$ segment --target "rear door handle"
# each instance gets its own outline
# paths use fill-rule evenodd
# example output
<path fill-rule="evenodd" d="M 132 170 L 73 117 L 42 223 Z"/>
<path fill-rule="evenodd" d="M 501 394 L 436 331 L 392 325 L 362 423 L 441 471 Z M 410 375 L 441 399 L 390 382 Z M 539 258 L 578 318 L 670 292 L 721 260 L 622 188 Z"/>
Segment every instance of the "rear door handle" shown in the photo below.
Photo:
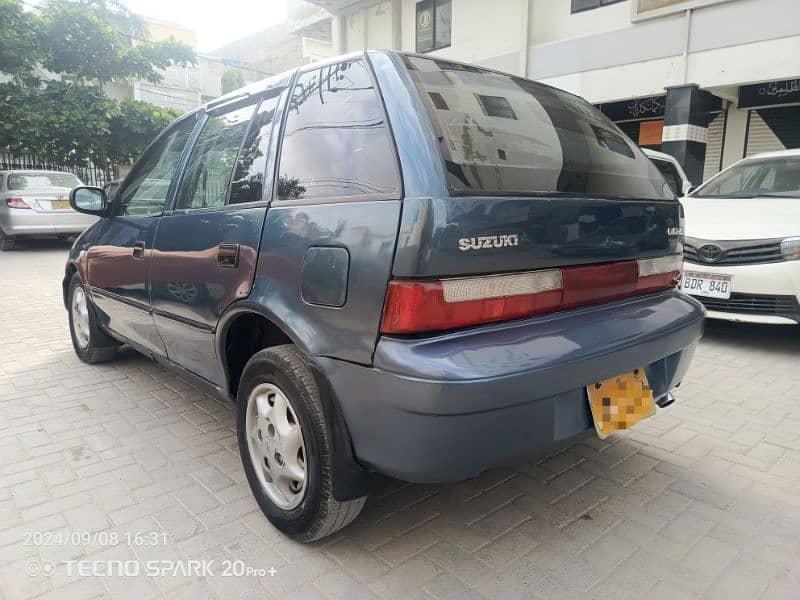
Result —
<path fill-rule="evenodd" d="M 233 268 L 238 267 L 239 261 L 239 252 L 240 244 L 220 244 L 218 250 L 218 256 L 217 260 L 218 266 L 222 267 Z"/>
<path fill-rule="evenodd" d="M 144 258 L 145 246 L 145 242 L 137 242 L 133 244 L 133 249 L 132 253 L 133 259 L 138 260 L 143 260 Z"/>

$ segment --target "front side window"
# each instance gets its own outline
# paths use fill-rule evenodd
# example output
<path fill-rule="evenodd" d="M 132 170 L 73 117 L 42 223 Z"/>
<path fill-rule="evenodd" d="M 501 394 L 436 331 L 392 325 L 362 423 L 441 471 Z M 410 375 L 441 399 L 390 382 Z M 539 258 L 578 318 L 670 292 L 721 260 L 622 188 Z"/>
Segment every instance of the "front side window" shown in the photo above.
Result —
<path fill-rule="evenodd" d="M 533 81 L 444 60 L 413 56 L 404 56 L 409 73 L 431 117 L 446 170 L 449 186 L 454 194 L 518 194 L 541 193 L 586 194 L 608 197 L 655 199 L 673 198 L 672 192 L 665 192 L 665 182 L 657 169 L 629 139 L 602 113 L 579 97 Z"/>
<path fill-rule="evenodd" d="M 13 173 L 8 176 L 8 190 L 16 191 L 33 190 L 39 190 L 51 188 L 71 188 L 82 185 L 81 181 L 74 175 L 70 173 Z"/>
<path fill-rule="evenodd" d="M 318 68 L 301 74 L 294 86 L 288 108 L 280 155 L 279 177 L 277 184 L 277 198 L 281 200 L 331 198 L 370 197 L 376 198 L 399 194 L 400 185 L 396 162 L 379 97 L 366 66 L 361 60 L 355 60 Z"/>
<path fill-rule="evenodd" d="M 176 123 L 149 148 L 134 168 L 125 185 L 119 189 L 115 197 L 114 214 L 118 216 L 146 216 L 160 214 L 164 210 L 169 189 L 184 148 L 196 123 L 196 117 L 190 116 Z"/>
<path fill-rule="evenodd" d="M 416 4 L 416 51 L 422 53 L 449 47 L 451 43 L 452 21 L 452 0 L 424 0 Z"/>
<path fill-rule="evenodd" d="M 253 103 L 222 113 L 213 113 L 208 116 L 192 149 L 179 185 L 175 203 L 175 210 L 221 207 L 226 204 L 229 184 L 243 138 L 256 107 Z"/>
<path fill-rule="evenodd" d="M 735 165 L 723 171 L 709 181 L 691 195 L 700 198 L 737 197 L 742 198 L 770 197 L 775 196 L 800 197 L 800 156 L 793 157 L 764 159 L 750 159 Z"/>

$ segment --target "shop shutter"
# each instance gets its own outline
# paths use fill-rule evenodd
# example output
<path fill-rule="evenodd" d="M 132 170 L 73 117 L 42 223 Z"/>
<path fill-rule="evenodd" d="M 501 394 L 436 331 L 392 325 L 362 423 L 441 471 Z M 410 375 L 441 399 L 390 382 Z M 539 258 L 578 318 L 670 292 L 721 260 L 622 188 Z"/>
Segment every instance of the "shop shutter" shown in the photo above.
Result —
<path fill-rule="evenodd" d="M 745 143 L 745 157 L 763 152 L 778 151 L 787 149 L 759 114 L 757 110 L 749 110 L 749 119 L 748 134 Z"/>
<path fill-rule="evenodd" d="M 726 113 L 722 112 L 709 123 L 707 134 L 707 141 L 704 167 L 703 178 L 704 182 L 714 175 L 720 170 L 720 166 L 724 141 L 724 137 Z M 692 182 L 699 184 L 700 182 Z"/>

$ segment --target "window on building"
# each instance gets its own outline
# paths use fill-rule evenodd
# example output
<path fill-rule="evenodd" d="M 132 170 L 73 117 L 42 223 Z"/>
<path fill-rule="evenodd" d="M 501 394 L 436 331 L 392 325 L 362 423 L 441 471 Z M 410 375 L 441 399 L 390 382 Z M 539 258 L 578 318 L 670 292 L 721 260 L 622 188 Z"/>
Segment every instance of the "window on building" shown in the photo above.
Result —
<path fill-rule="evenodd" d="M 571 12 L 574 13 L 589 10 L 623 1 L 621 0 L 571 0 Z"/>
<path fill-rule="evenodd" d="M 452 16 L 452 0 L 424 0 L 416 4 L 416 52 L 424 53 L 451 46 Z"/>
<path fill-rule="evenodd" d="M 277 197 L 281 200 L 399 195 L 400 183 L 396 161 L 385 122 L 382 105 L 364 61 L 355 60 L 318 68 L 300 75 L 292 90 L 281 147 Z"/>
<path fill-rule="evenodd" d="M 179 187 L 175 204 L 175 210 L 219 207 L 225 205 L 232 173 L 242 141 L 255 108 L 254 103 L 222 113 L 210 115 L 206 121 L 189 156 Z"/>

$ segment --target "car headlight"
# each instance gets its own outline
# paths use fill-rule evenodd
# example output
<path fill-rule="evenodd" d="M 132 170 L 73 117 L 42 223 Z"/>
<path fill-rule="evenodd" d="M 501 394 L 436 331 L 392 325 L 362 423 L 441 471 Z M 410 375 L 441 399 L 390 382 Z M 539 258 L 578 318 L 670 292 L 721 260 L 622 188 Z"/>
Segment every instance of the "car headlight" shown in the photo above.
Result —
<path fill-rule="evenodd" d="M 783 239 L 781 243 L 781 250 L 785 260 L 800 260 L 800 236 Z"/>

